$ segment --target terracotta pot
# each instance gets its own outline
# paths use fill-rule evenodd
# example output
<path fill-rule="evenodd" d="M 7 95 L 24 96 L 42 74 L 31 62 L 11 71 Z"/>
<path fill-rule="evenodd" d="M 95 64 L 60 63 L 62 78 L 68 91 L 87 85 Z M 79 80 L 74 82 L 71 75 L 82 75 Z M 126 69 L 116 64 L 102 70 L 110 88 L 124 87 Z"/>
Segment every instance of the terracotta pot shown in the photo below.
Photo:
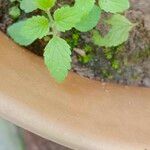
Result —
<path fill-rule="evenodd" d="M 73 73 L 70 74 L 66 81 L 62 84 L 57 84 L 50 76 L 41 58 L 18 46 L 7 37 L 0 32 L 0 116 L 28 130 L 41 136 L 74 149 L 89 150 L 150 150 L 150 89 L 146 88 L 122 86 L 113 84 L 107 84 L 94 81 L 81 77 Z"/>

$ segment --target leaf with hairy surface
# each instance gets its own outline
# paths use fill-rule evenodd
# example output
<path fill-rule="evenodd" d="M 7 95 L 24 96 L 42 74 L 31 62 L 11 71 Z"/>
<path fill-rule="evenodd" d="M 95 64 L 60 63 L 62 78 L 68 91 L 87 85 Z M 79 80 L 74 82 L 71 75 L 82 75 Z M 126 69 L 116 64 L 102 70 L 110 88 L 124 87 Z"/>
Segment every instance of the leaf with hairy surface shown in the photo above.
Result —
<path fill-rule="evenodd" d="M 99 4 L 100 8 L 107 12 L 116 13 L 118 12 L 122 12 L 126 10 L 130 7 L 129 0 L 99 0 Z"/>
<path fill-rule="evenodd" d="M 107 23 L 112 26 L 111 27 L 110 31 L 103 37 L 102 36 L 97 33 L 99 32 L 94 32 L 94 39 L 93 37 L 95 44 L 96 44 L 100 46 L 110 47 L 115 46 L 117 46 L 121 44 L 127 40 L 129 36 L 129 32 L 130 32 L 134 25 L 126 18 L 123 16 L 119 14 L 115 14 L 117 15 L 113 15 L 107 22 Z"/>
<path fill-rule="evenodd" d="M 49 42 L 46 47 L 44 55 L 45 63 L 51 74 L 58 82 L 62 82 L 66 77 L 68 73 L 68 69 L 69 71 L 71 68 L 71 52 L 70 47 L 67 43 L 66 41 L 59 37 L 55 36 L 49 41 Z"/>

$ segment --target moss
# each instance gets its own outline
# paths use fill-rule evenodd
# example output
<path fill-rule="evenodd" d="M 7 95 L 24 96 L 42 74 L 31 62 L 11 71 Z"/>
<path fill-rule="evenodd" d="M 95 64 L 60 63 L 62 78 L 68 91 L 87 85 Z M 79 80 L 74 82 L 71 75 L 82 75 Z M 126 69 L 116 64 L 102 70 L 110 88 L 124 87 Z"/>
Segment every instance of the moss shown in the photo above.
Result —
<path fill-rule="evenodd" d="M 130 60 L 135 63 L 137 63 L 141 62 L 146 59 L 150 57 L 150 48 L 147 49 L 143 50 L 140 50 L 133 53 L 132 57 L 130 57 Z"/>
<path fill-rule="evenodd" d="M 111 72 L 109 71 L 111 70 L 105 69 L 101 69 L 100 74 L 101 72 L 101 76 L 105 79 L 113 79 L 113 76 Z"/>
<path fill-rule="evenodd" d="M 80 33 L 78 31 L 74 30 L 73 30 L 70 36 L 69 36 L 65 39 L 70 46 L 72 50 L 79 45 L 80 35 Z"/>
<path fill-rule="evenodd" d="M 79 59 L 80 63 L 85 64 L 89 63 L 91 61 L 93 57 L 93 50 L 92 46 L 91 46 L 87 44 L 83 46 L 83 50 L 85 51 L 85 56 L 80 56 Z"/>
<path fill-rule="evenodd" d="M 122 63 L 122 59 L 120 59 L 120 55 L 124 50 L 125 49 L 123 44 L 117 47 L 107 48 L 105 48 L 103 49 L 106 59 L 110 62 L 112 69 L 117 70 L 117 71 L 120 70 L 121 65 Z"/>

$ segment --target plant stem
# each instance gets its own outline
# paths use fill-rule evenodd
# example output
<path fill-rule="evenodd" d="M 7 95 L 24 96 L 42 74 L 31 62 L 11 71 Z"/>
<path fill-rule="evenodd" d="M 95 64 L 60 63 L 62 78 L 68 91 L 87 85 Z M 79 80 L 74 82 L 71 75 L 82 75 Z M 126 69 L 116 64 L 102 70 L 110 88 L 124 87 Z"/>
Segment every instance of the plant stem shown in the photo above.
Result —
<path fill-rule="evenodd" d="M 47 13 L 45 14 L 47 14 L 49 19 L 52 24 L 51 29 L 52 27 L 52 32 L 51 33 L 55 36 L 60 36 L 60 34 L 58 30 L 56 28 L 54 24 L 54 20 L 49 10 L 45 12 Z"/>
<path fill-rule="evenodd" d="M 48 14 L 49 20 L 53 23 L 54 22 L 53 18 L 49 10 L 47 11 L 46 12 L 47 16 Z"/>

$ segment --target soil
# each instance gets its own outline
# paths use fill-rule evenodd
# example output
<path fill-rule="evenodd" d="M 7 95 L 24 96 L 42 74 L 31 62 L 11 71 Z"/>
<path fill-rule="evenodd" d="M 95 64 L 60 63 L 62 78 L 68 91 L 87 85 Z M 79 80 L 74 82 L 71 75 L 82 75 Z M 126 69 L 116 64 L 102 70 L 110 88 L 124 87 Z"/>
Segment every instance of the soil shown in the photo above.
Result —
<path fill-rule="evenodd" d="M 123 84 L 130 84 L 134 85 L 150 87 L 150 8 L 150 1 L 148 0 L 138 1 L 140 0 L 131 0 L 131 8 L 124 14 L 133 22 L 139 23 L 130 34 L 129 40 L 116 48 L 107 49 L 98 47 L 94 45 L 91 40 L 91 32 L 85 33 L 80 33 L 74 30 L 67 33 L 65 39 L 75 34 L 79 34 L 79 45 L 76 47 L 82 50 L 85 45 L 92 47 L 92 54 L 91 52 L 92 59 L 86 64 L 79 60 L 82 58 L 75 52 L 73 52 L 72 59 L 73 60 L 72 67 L 72 71 L 76 72 L 82 76 L 88 77 L 88 78 L 102 81 L 122 83 Z M 69 150 L 69 149 L 54 143 L 41 138 L 29 132 L 25 131 L 24 134 L 25 142 L 26 146 L 26 150 Z M 6 28 L 14 22 L 26 17 L 23 11 L 18 20 L 13 20 L 8 14 L 8 9 L 12 6 L 8 0 L 0 0 L 0 30 L 6 33 Z M 43 50 L 46 44 L 43 40 L 38 40 L 27 48 L 36 54 L 42 56 L 43 54 Z M 105 52 L 109 52 L 113 56 L 112 59 L 108 59 Z M 117 61 L 117 68 L 112 66 L 114 61 Z M 96 28 L 99 29 L 103 27 L 100 22 Z M 68 1 L 72 3 L 74 1 Z"/>

